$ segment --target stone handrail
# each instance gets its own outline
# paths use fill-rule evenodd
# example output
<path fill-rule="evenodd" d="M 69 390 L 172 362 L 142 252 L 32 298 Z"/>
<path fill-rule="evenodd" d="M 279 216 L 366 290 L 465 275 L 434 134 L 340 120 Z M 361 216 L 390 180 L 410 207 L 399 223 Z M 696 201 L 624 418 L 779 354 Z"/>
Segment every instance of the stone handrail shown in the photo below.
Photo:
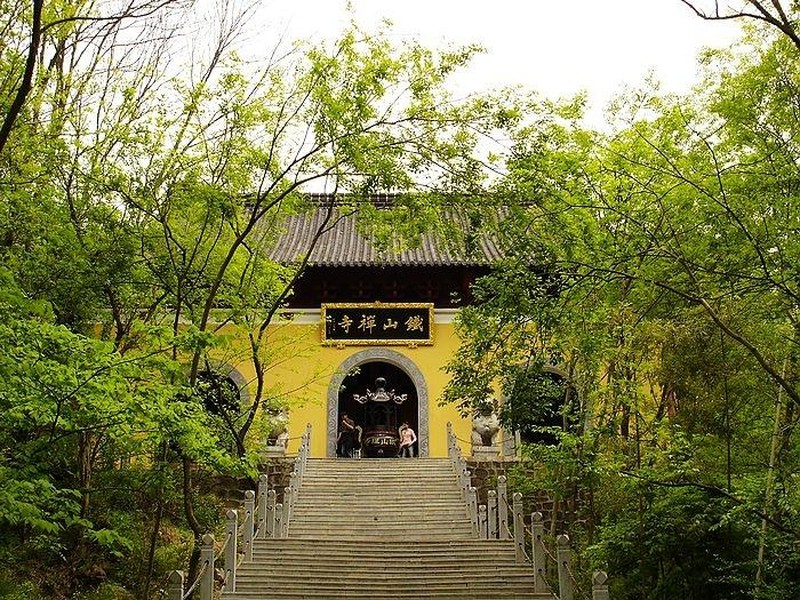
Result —
<path fill-rule="evenodd" d="M 201 570 L 196 580 L 186 590 L 183 571 L 173 571 L 168 578 L 167 600 L 186 600 L 199 591 L 199 600 L 214 600 L 214 573 L 218 561 L 222 561 L 224 572 L 221 589 L 225 592 L 234 592 L 236 588 L 236 572 L 240 563 L 252 561 L 254 541 L 260 538 L 288 538 L 289 522 L 310 453 L 311 424 L 308 424 L 291 472 L 289 485 L 283 491 L 284 503 L 276 503 L 276 491 L 268 488 L 267 474 L 260 474 L 257 491 L 249 490 L 244 492 L 243 519 L 240 527 L 239 520 L 240 511 L 230 509 L 226 514 L 225 543 L 215 554 L 213 535 L 203 535 L 201 550 Z"/>
<path fill-rule="evenodd" d="M 487 505 L 478 505 L 476 488 L 471 484 L 471 475 L 457 438 L 454 434 L 452 424 L 447 423 L 447 439 L 448 455 L 460 486 L 463 499 L 467 507 L 476 537 L 483 539 L 514 540 L 515 555 L 517 563 L 531 563 L 534 574 L 534 590 L 538 593 L 550 592 L 561 600 L 573 600 L 576 583 L 570 567 L 571 558 L 569 536 L 562 534 L 557 537 L 558 546 L 556 558 L 548 552 L 544 542 L 544 525 L 541 513 L 535 512 L 531 514 L 531 529 L 525 528 L 521 493 L 513 493 L 511 504 L 509 502 L 506 476 L 498 476 L 497 489 L 489 491 Z M 608 577 L 604 571 L 594 571 L 592 594 L 593 600 L 609 600 Z M 559 588 L 557 595 L 550 587 L 545 576 L 548 558 L 557 565 Z M 526 531 L 530 534 L 531 546 L 530 556 L 526 553 L 525 542 Z"/>

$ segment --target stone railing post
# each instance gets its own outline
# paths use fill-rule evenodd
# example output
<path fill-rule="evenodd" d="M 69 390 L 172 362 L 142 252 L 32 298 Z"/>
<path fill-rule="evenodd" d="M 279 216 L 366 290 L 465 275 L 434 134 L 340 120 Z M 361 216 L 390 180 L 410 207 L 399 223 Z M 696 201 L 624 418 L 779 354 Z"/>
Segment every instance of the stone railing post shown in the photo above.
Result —
<path fill-rule="evenodd" d="M 498 477 L 497 490 L 498 514 L 498 521 L 499 539 L 503 540 L 508 539 L 508 511 L 507 488 L 507 481 L 506 476 L 502 475 Z"/>
<path fill-rule="evenodd" d="M 518 492 L 513 494 L 513 532 L 515 547 L 515 556 L 517 564 L 523 564 L 525 561 L 525 553 L 524 551 L 525 537 L 522 498 L 522 494 Z"/>
<path fill-rule="evenodd" d="M 289 521 L 293 513 L 294 506 L 299 489 L 299 485 L 300 481 L 296 470 L 290 474 L 290 481 L 289 488 L 291 491 L 291 502 L 287 504 L 289 504 L 289 510 L 287 519 L 285 524 L 288 526 Z"/>
<path fill-rule="evenodd" d="M 603 571 L 595 571 L 593 575 L 592 600 L 609 600 L 608 575 Z"/>
<path fill-rule="evenodd" d="M 268 504 L 268 476 L 265 474 L 260 474 L 258 485 L 257 516 L 257 521 L 256 538 L 264 538 L 269 536 L 267 528 Z"/>
<path fill-rule="evenodd" d="M 284 500 L 282 508 L 281 523 L 280 536 L 278 537 L 284 538 L 288 537 L 288 530 L 291 507 L 293 500 L 291 487 L 286 487 L 284 490 Z"/>
<path fill-rule="evenodd" d="M 203 570 L 199 584 L 200 600 L 213 600 L 214 588 L 214 575 L 215 571 L 214 556 L 214 537 L 210 534 L 205 534 L 202 539 L 202 544 L 200 554 L 200 563 Z"/>
<path fill-rule="evenodd" d="M 544 523 L 542 513 L 538 512 L 531 513 L 531 528 L 532 532 L 531 549 L 531 553 L 534 575 L 534 592 L 539 593 L 544 593 L 548 590 L 545 577 L 546 571 L 546 557 L 544 545 Z"/>
<path fill-rule="evenodd" d="M 487 510 L 487 506 L 482 503 L 479 507 L 478 517 L 480 536 L 481 539 L 488 539 L 488 525 Z"/>
<path fill-rule="evenodd" d="M 284 512 L 282 503 L 277 503 L 275 506 L 275 527 L 273 537 L 278 538 L 283 537 L 283 518 Z"/>
<path fill-rule="evenodd" d="M 183 600 L 184 590 L 184 575 L 182 571 L 175 570 L 169 575 L 168 584 L 167 600 Z"/>
<path fill-rule="evenodd" d="M 302 469 L 302 459 L 299 454 L 294 461 L 292 472 L 291 474 L 295 476 L 297 480 L 298 486 L 300 480 Z"/>
<path fill-rule="evenodd" d="M 478 509 L 477 496 L 477 488 L 470 486 L 469 491 L 469 512 L 472 523 L 473 533 L 475 537 L 479 537 Z"/>
<path fill-rule="evenodd" d="M 266 533 L 265 534 L 267 538 L 275 537 L 276 509 L 276 494 L 275 490 L 268 490 L 267 495 Z"/>
<path fill-rule="evenodd" d="M 557 542 L 558 546 L 557 551 L 559 588 L 559 596 L 560 600 L 573 600 L 573 589 L 570 571 L 570 540 L 567 535 L 563 534 L 557 537 Z"/>
<path fill-rule="evenodd" d="M 456 467 L 456 454 L 454 444 L 453 423 L 448 421 L 446 426 L 447 432 L 447 444 L 448 456 L 454 468 Z"/>
<path fill-rule="evenodd" d="M 299 475 L 301 482 L 304 475 L 306 468 L 309 449 L 309 439 L 308 434 L 304 434 L 303 436 L 300 453 L 301 458 L 299 464 Z"/>
<path fill-rule="evenodd" d="M 488 524 L 487 529 L 487 535 L 489 539 L 497 539 L 497 494 L 495 490 L 489 490 L 488 493 L 487 520 Z"/>
<path fill-rule="evenodd" d="M 224 591 L 229 592 L 235 591 L 236 579 L 236 566 L 238 558 L 238 511 L 231 509 L 226 514 L 227 518 L 225 531 L 226 541 L 224 557 L 224 583 L 223 587 Z"/>
<path fill-rule="evenodd" d="M 245 513 L 243 537 L 242 541 L 244 548 L 244 560 L 248 562 L 252 561 L 253 551 L 253 545 L 255 522 L 255 492 L 251 490 L 246 490 L 245 495 L 244 507 Z"/>

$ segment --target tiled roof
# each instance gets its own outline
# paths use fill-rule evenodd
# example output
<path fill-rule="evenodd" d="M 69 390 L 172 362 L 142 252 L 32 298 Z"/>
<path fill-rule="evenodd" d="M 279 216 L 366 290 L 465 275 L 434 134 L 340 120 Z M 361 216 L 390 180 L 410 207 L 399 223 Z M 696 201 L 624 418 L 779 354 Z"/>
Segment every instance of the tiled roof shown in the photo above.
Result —
<path fill-rule="evenodd" d="M 377 266 L 382 265 L 405 266 L 431 266 L 486 265 L 501 259 L 501 253 L 495 244 L 484 235 L 475 236 L 472 252 L 447 247 L 429 234 L 424 234 L 415 246 L 394 252 L 388 251 L 381 252 L 372 241 L 357 229 L 355 217 L 336 213 L 329 223 L 336 223 L 320 237 L 311 255 L 310 264 L 326 266 Z M 325 209 L 320 208 L 310 213 L 290 217 L 285 224 L 285 231 L 279 236 L 269 256 L 277 262 L 288 264 L 300 260 L 312 243 L 317 232 L 325 223 Z M 451 217 L 457 222 L 466 226 L 466 219 Z"/>

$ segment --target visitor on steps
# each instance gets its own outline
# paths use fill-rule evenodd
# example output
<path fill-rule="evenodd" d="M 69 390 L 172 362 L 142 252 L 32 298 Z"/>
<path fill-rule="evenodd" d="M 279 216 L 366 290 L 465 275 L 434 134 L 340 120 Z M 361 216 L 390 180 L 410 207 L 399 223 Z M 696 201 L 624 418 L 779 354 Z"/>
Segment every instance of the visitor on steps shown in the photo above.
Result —
<path fill-rule="evenodd" d="M 413 457 L 414 455 L 413 444 L 418 440 L 414 431 L 406 422 L 404 422 L 399 429 L 400 441 L 400 445 L 398 453 L 398 456 L 403 457 Z"/>
<path fill-rule="evenodd" d="M 350 418 L 346 412 L 342 412 L 339 428 L 339 433 L 337 439 L 337 456 L 351 458 L 354 446 L 354 434 L 356 430 L 355 422 Z"/>

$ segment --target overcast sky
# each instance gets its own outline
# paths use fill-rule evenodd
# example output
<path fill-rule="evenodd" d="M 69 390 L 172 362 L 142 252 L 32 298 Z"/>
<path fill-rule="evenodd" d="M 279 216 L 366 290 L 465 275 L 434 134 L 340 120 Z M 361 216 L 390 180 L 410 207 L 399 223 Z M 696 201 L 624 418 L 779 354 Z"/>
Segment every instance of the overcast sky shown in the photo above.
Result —
<path fill-rule="evenodd" d="M 697 18 L 678 0 L 350 0 L 357 22 L 368 29 L 384 18 L 392 20 L 394 35 L 414 37 L 430 45 L 479 43 L 487 49 L 486 55 L 478 58 L 460 80 L 465 92 L 521 83 L 550 97 L 570 95 L 582 90 L 587 90 L 596 114 L 623 85 L 638 85 L 651 69 L 669 91 L 687 91 L 695 80 L 697 54 L 705 46 L 727 46 L 739 36 L 739 24 L 734 22 L 705 22 Z M 289 38 L 329 38 L 341 31 L 350 19 L 346 0 L 263 0 L 258 20 L 274 32 L 284 30 Z"/>

